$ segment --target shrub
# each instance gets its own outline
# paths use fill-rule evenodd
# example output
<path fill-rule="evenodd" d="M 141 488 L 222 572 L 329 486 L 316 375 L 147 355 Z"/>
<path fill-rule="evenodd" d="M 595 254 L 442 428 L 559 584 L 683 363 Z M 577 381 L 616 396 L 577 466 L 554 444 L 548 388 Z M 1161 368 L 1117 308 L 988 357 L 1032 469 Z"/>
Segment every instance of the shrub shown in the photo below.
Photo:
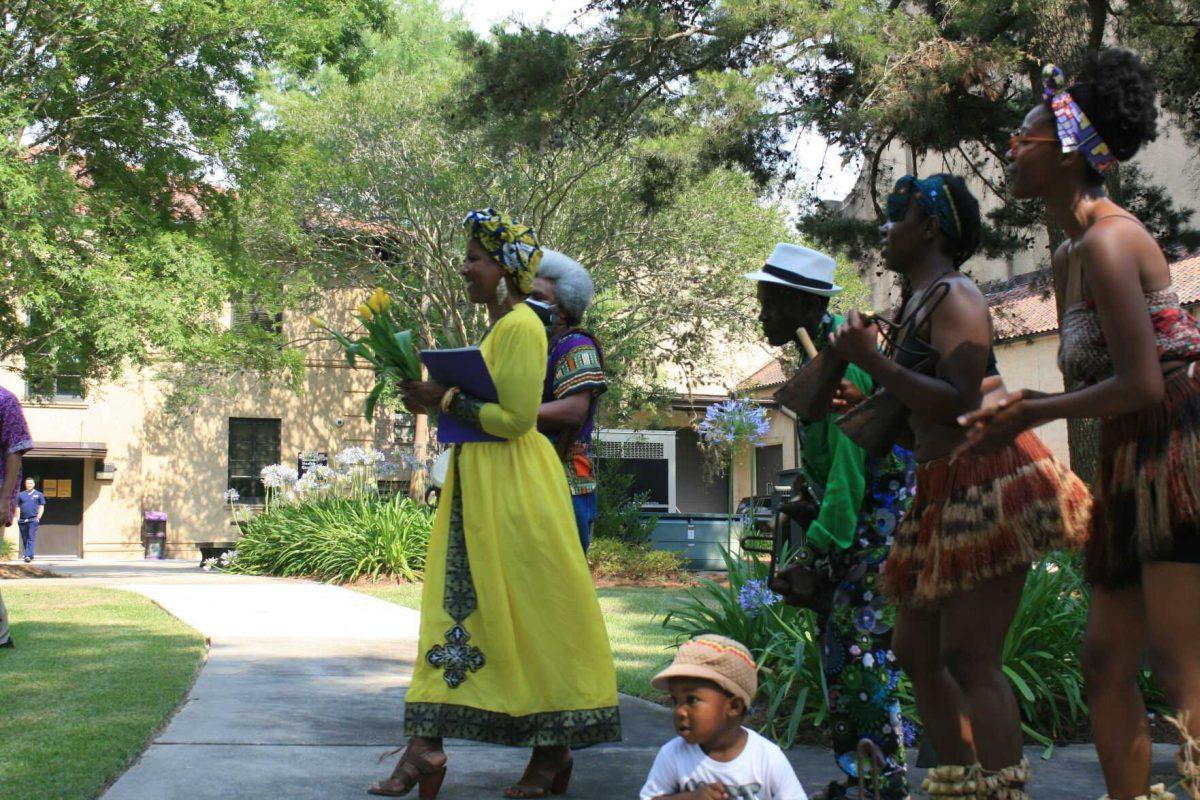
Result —
<path fill-rule="evenodd" d="M 727 587 L 704 578 L 676 608 L 670 609 L 662 622 L 665 628 L 676 633 L 680 642 L 702 633 L 714 633 L 735 639 L 748 647 L 758 663 L 760 684 L 759 697 L 766 713 L 763 732 L 785 748 L 794 745 L 801 726 L 819 727 L 827 715 L 826 688 L 820 664 L 819 638 L 815 616 L 811 611 L 788 606 L 763 590 L 768 568 L 765 563 L 741 559 L 723 552 L 729 575 Z"/>
<path fill-rule="evenodd" d="M 801 726 L 819 726 L 826 720 L 826 689 L 819 659 L 819 632 L 812 612 L 762 600 L 757 582 L 765 578 L 766 565 L 743 561 L 725 554 L 730 576 L 728 587 L 703 579 L 681 604 L 667 613 L 663 625 L 681 640 L 706 632 L 729 636 L 748 646 L 760 664 L 760 697 L 766 708 L 764 732 L 785 747 L 792 745 Z M 1052 553 L 1031 570 L 1018 611 L 1005 644 L 1003 668 L 1015 690 L 1026 735 L 1048 747 L 1076 734 L 1088 717 L 1079 657 L 1087 615 L 1087 594 L 1078 555 Z M 918 720 L 908 678 L 903 676 L 897 693 L 906 719 Z M 1162 695 L 1146 672 L 1140 678 L 1148 707 L 1163 711 Z"/>
<path fill-rule="evenodd" d="M 277 504 L 268 511 L 239 524 L 242 535 L 229 570 L 242 573 L 309 577 L 332 582 L 350 582 L 362 577 L 398 576 L 413 581 L 423 569 L 434 513 L 406 498 L 395 497 L 386 500 L 368 495 L 355 497 L 323 497 L 296 504 Z"/>
<path fill-rule="evenodd" d="M 1021 712 L 1023 730 L 1031 738 L 1048 747 L 1073 736 L 1088 716 L 1080 660 L 1088 610 L 1088 594 L 1079 555 L 1066 553 L 1050 553 L 1030 571 L 1019 607 L 1005 643 L 1003 669 L 1013 686 Z M 1148 671 L 1143 671 L 1140 681 L 1148 706 L 1160 712 L 1164 710 L 1162 694 L 1152 682 Z"/>
<path fill-rule="evenodd" d="M 1005 643 L 1002 667 L 1014 689 L 1021 712 L 1023 730 L 1029 736 L 1047 747 L 1062 737 L 1068 724 L 1074 726 L 1087 714 L 1079 656 L 1087 612 L 1087 593 L 1078 559 L 1064 554 L 1055 553 L 1047 556 L 1029 572 L 1023 596 Z"/>
<path fill-rule="evenodd" d="M 13 552 L 13 547 L 12 542 L 0 533 L 0 560 L 8 560 L 11 556 Z"/>
<path fill-rule="evenodd" d="M 597 538 L 592 543 L 588 553 L 588 562 L 594 577 L 634 581 L 667 581 L 680 579 L 685 559 L 677 553 L 665 551 L 653 550 L 647 544 L 634 544 L 615 538 Z"/>
<path fill-rule="evenodd" d="M 655 520 L 642 514 L 641 507 L 649 497 L 648 493 L 633 494 L 633 476 L 623 472 L 613 464 L 598 459 L 597 464 L 597 513 L 593 529 L 593 539 L 619 540 L 632 544 L 642 544 L 649 541 L 655 526 Z"/>

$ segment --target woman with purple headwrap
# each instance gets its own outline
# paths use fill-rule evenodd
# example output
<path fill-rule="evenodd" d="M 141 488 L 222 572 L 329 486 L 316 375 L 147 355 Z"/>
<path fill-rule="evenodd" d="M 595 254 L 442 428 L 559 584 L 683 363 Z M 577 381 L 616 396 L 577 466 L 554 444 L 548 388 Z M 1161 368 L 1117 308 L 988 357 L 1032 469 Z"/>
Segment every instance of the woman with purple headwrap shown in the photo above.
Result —
<path fill-rule="evenodd" d="M 1010 148 L 1010 188 L 1016 198 L 1040 198 L 1067 238 L 1052 257 L 1061 324 L 1059 364 L 1067 391 L 1053 395 L 1025 390 L 964 419 L 976 450 L 998 447 L 1024 430 L 1058 418 L 1100 418 L 1100 447 L 1091 535 L 1086 550 L 1086 571 L 1093 590 L 1082 658 L 1094 738 L 1111 800 L 1171 798 L 1162 785 L 1150 786 L 1151 740 L 1144 702 L 1138 686 L 1144 651 L 1149 650 L 1153 670 L 1172 707 L 1186 713 L 1192 737 L 1200 736 L 1200 368 L 1200 326 L 1180 305 L 1166 259 L 1151 231 L 1107 195 L 1104 181 L 1117 162 L 1127 160 L 1156 135 L 1156 90 L 1150 71 L 1129 50 L 1109 49 L 1090 57 L 1069 88 L 1060 69 L 1047 66 L 1045 99 L 1028 113 Z M 1190 791 L 1200 790 L 1199 753 L 1182 751 L 1179 764 Z"/>

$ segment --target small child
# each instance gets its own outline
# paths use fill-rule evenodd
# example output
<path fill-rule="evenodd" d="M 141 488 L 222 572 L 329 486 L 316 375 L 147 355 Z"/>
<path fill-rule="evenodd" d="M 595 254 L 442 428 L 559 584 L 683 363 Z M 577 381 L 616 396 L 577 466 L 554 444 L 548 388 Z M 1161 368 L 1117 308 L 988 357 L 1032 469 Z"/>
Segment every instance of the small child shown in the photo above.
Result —
<path fill-rule="evenodd" d="M 640 795 L 641 800 L 807 800 L 807 796 L 780 747 L 741 725 L 757 689 L 756 664 L 745 646 L 724 636 L 700 635 L 681 646 L 672 664 L 653 679 L 652 686 L 670 691 L 675 704 L 674 723 L 679 736 L 662 746 Z"/>

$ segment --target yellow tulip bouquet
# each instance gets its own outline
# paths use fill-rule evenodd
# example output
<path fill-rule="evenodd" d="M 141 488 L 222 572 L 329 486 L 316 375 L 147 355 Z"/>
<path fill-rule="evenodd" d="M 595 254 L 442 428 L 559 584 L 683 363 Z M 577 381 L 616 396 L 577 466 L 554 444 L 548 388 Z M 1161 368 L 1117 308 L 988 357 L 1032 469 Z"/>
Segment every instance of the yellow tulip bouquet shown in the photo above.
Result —
<path fill-rule="evenodd" d="M 375 367 L 378 382 L 366 398 L 365 415 L 368 421 L 372 421 L 376 405 L 389 383 L 421 379 L 421 369 L 414 334 L 409 330 L 399 330 L 391 310 L 392 300 L 382 288 L 376 288 L 367 301 L 358 306 L 357 313 L 367 333 L 364 337 L 355 340 L 331 328 L 323 321 L 315 317 L 310 318 L 313 325 L 330 333 L 342 348 L 349 364 L 354 365 L 360 356 Z"/>

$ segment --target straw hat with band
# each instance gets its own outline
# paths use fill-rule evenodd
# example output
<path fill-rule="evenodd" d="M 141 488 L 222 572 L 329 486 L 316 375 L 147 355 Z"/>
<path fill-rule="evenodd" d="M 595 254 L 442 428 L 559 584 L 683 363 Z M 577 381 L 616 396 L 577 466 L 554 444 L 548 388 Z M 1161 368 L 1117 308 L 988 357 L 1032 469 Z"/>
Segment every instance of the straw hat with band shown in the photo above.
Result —
<path fill-rule="evenodd" d="M 742 699 L 748 708 L 757 692 L 757 667 L 748 649 L 740 643 L 730 638 L 711 634 L 703 634 L 681 645 L 672 664 L 653 678 L 652 687 L 667 691 L 670 678 L 689 678 L 710 680 L 731 694 Z"/>

